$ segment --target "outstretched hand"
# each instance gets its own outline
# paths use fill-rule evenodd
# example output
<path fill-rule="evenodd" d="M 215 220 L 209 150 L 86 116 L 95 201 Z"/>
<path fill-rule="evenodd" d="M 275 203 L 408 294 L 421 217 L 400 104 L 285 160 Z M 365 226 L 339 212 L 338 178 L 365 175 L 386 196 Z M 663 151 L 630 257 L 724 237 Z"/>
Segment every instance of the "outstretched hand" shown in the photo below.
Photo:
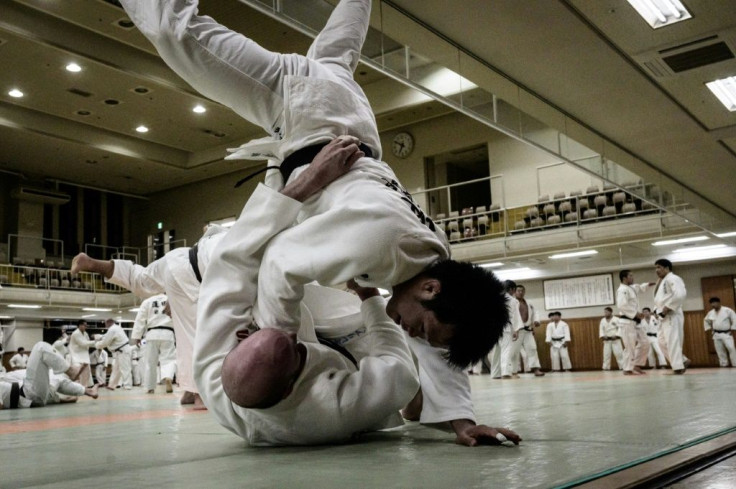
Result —
<path fill-rule="evenodd" d="M 354 279 L 350 279 L 346 284 L 348 288 L 356 293 L 361 300 L 364 301 L 369 298 L 380 295 L 378 289 L 369 287 L 363 287 L 357 284 L 357 283 Z"/>
<path fill-rule="evenodd" d="M 494 428 L 484 425 L 472 425 L 457 433 L 456 442 L 458 444 L 467 446 L 488 445 L 518 445 L 522 440 L 520 436 L 510 429 L 502 428 Z M 499 434 L 508 441 L 503 441 Z"/>
<path fill-rule="evenodd" d="M 365 155 L 358 147 L 360 142 L 357 138 L 350 136 L 340 136 L 329 143 L 319 152 L 308 167 L 283 189 L 281 193 L 296 200 L 303 202 L 323 188 L 348 172 L 354 163 Z"/>

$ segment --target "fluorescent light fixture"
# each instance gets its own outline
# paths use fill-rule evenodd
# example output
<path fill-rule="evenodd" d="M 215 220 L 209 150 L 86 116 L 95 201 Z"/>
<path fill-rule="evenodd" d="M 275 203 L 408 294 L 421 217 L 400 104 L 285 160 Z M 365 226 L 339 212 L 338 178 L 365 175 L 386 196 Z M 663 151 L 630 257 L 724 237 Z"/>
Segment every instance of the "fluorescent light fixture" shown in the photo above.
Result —
<path fill-rule="evenodd" d="M 75 73 L 82 71 L 82 67 L 76 63 L 71 63 L 67 64 L 65 68 L 66 68 L 67 71 Z"/>
<path fill-rule="evenodd" d="M 727 247 L 727 244 L 718 244 L 714 245 L 704 246 L 698 247 L 686 248 L 682 248 L 674 250 L 673 253 L 703 252 L 708 251 Z"/>
<path fill-rule="evenodd" d="M 732 231 L 734 232 L 730 232 L 718 234 L 716 236 L 720 238 L 723 238 L 736 237 L 736 231 Z"/>
<path fill-rule="evenodd" d="M 582 251 L 573 252 L 567 253 L 557 254 L 549 256 L 550 259 L 560 259 L 576 257 L 593 255 L 598 254 L 598 250 L 584 250 Z"/>
<path fill-rule="evenodd" d="M 722 246 L 712 247 L 701 247 L 682 250 L 681 252 L 674 253 L 670 255 L 670 261 L 675 262 L 704 261 L 715 259 L 731 257 L 736 255 L 736 249 L 732 246 Z"/>
<path fill-rule="evenodd" d="M 24 94 L 21 90 L 17 89 L 13 88 L 15 89 L 11 89 L 8 93 L 8 95 L 14 98 L 20 98 L 24 96 Z"/>
<path fill-rule="evenodd" d="M 207 109 L 204 106 L 200 105 L 196 105 L 192 110 L 193 112 L 198 114 L 205 113 Z"/>
<path fill-rule="evenodd" d="M 89 307 L 85 308 L 82 308 L 82 311 L 93 312 L 110 312 L 113 310 L 110 308 L 102 308 Z"/>
<path fill-rule="evenodd" d="M 692 16 L 683 5 L 680 0 L 627 0 L 636 10 L 639 14 L 651 27 L 655 29 L 692 18 Z"/>
<path fill-rule="evenodd" d="M 81 318 L 85 319 L 95 317 L 98 315 L 94 314 L 88 314 L 86 315 L 82 315 Z"/>
<path fill-rule="evenodd" d="M 707 88 L 713 93 L 728 110 L 732 112 L 736 111 L 736 76 L 732 76 L 724 79 L 721 79 L 706 83 Z"/>
<path fill-rule="evenodd" d="M 0 315 L 0 320 L 3 319 L 15 319 L 13 318 L 15 317 L 11 316 Z"/>
<path fill-rule="evenodd" d="M 480 267 L 487 268 L 495 268 L 500 266 L 504 266 L 502 262 L 491 262 L 489 263 L 485 263 L 479 264 Z"/>
<path fill-rule="evenodd" d="M 654 246 L 664 246 L 691 242 L 704 241 L 710 239 L 706 236 L 695 236 L 691 237 L 670 240 L 658 241 L 651 244 Z"/>
<path fill-rule="evenodd" d="M 150 130 L 145 125 L 141 125 L 137 127 L 136 126 L 136 131 L 140 133 L 146 133 Z"/>
<path fill-rule="evenodd" d="M 39 305 L 27 304 L 8 304 L 9 309 L 10 308 L 29 309 L 39 309 L 43 306 Z"/>
<path fill-rule="evenodd" d="M 134 307 L 136 308 L 131 308 L 127 311 L 132 312 L 136 312 L 140 311 L 140 307 Z"/>

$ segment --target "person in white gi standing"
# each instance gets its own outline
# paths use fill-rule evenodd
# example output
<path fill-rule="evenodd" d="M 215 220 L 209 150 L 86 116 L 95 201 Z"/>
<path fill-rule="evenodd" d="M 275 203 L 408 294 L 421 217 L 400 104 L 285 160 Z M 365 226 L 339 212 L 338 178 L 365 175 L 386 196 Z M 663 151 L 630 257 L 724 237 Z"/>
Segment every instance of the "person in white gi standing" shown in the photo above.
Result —
<path fill-rule="evenodd" d="M 611 352 L 615 355 L 617 365 L 620 370 L 623 365 L 623 352 L 620 340 L 620 329 L 617 318 L 613 317 L 613 311 L 611 307 L 606 307 L 604 310 L 604 317 L 601 319 L 599 327 L 599 336 L 603 342 L 603 359 L 602 370 L 611 370 Z"/>
<path fill-rule="evenodd" d="M 69 402 L 60 396 L 68 396 L 77 397 L 86 395 L 97 399 L 97 387 L 87 388 L 75 381 L 79 375 L 80 367 L 72 365 L 54 350 L 52 346 L 44 342 L 39 342 L 34 345 L 27 363 L 27 368 L 0 375 L 0 408 L 9 409 L 32 407 L 41 407 L 52 403 Z"/>
<path fill-rule="evenodd" d="M 518 332 L 519 339 L 521 346 L 519 353 L 523 362 L 525 372 L 533 372 L 535 376 L 544 376 L 539 360 L 536 342 L 534 335 L 534 328 L 541 326 L 535 306 L 525 300 L 525 287 L 522 285 L 517 285 L 515 297 L 519 303 L 519 312 L 524 325 L 522 330 Z M 519 365 L 519 360 L 513 360 L 514 365 Z"/>
<path fill-rule="evenodd" d="M 99 349 L 108 348 L 112 353 L 114 360 L 113 368 L 109 382 L 106 388 L 114 391 L 120 382 L 123 388 L 127 390 L 132 389 L 131 352 L 130 340 L 120 325 L 115 323 L 113 319 L 107 319 L 105 325 L 108 330 L 102 338 L 95 344 L 95 348 Z"/>
<path fill-rule="evenodd" d="M 270 53 L 249 39 L 197 13 L 197 1 L 152 2 L 141 0 L 122 0 L 123 7 L 143 34 L 152 42 L 165 62 L 194 88 L 266 130 L 271 136 L 239 147 L 231 158 L 268 160 L 280 169 L 267 172 L 266 183 L 277 190 L 306 169 L 314 154 L 329 141 L 345 134 L 359 138 L 361 150 L 372 157 L 362 158 L 349 173 L 304 205 L 295 225 L 276 236 L 264 255 L 259 276 L 259 293 L 254 311 L 255 321 L 294 331 L 299 327 L 299 308 L 305 283 L 339 284 L 355 278 L 361 286 L 394 289 L 387 307 L 390 317 L 412 335 L 424 334 L 421 321 L 425 315 L 434 316 L 435 330 L 448 331 L 448 361 L 462 368 L 477 361 L 491 349 L 507 320 L 501 288 L 492 273 L 449 259 L 450 250 L 446 235 L 424 214 L 387 165 L 379 160 L 381 149 L 375 118 L 365 95 L 353 78 L 370 20 L 371 0 L 341 0 L 306 55 Z"/>
<path fill-rule="evenodd" d="M 660 318 L 661 322 L 658 339 L 662 351 L 676 375 L 684 374 L 686 369 L 690 364 L 690 360 L 682 353 L 684 338 L 684 317 L 682 305 L 687 295 L 686 287 L 683 280 L 672 272 L 672 263 L 666 259 L 658 259 L 655 263 L 655 272 L 659 279 L 655 286 L 654 299 L 657 314 Z"/>
<path fill-rule="evenodd" d="M 650 346 L 648 356 L 648 367 L 664 369 L 667 362 L 658 343 L 657 339 L 660 323 L 656 316 L 652 315 L 650 308 L 646 307 L 642 309 L 641 325 L 644 329 L 648 337 Z"/>
<path fill-rule="evenodd" d="M 10 358 L 9 365 L 12 371 L 13 370 L 25 369 L 27 364 L 28 358 L 25 354 L 25 350 L 24 347 L 17 347 L 17 353 Z"/>
<path fill-rule="evenodd" d="M 569 326 L 566 322 L 562 321 L 560 312 L 555 311 L 548 314 L 550 321 L 547 325 L 546 332 L 546 341 L 550 346 L 550 354 L 552 371 L 559 371 L 562 363 L 562 369 L 569 372 L 572 368 L 572 366 L 567 346 L 571 342 L 571 338 Z"/>
<path fill-rule="evenodd" d="M 624 347 L 622 368 L 624 375 L 639 375 L 644 374 L 642 367 L 646 365 L 647 357 L 649 350 L 649 342 L 645 330 L 640 324 L 638 293 L 645 291 L 652 283 L 634 284 L 634 277 L 630 270 L 621 270 L 619 275 L 621 283 L 617 291 L 616 303 L 619 313 L 618 322 Z"/>
<path fill-rule="evenodd" d="M 86 387 L 90 387 L 92 385 L 89 349 L 95 347 L 95 341 L 90 340 L 88 333 L 86 332 L 87 324 L 86 320 L 80 319 L 75 330 L 71 335 L 69 341 L 69 347 L 70 359 L 73 365 L 80 365 L 82 369 L 80 376 L 80 383 Z"/>
<path fill-rule="evenodd" d="M 519 303 L 515 297 L 516 289 L 516 282 L 507 279 L 504 283 L 506 294 L 507 306 L 510 319 L 503 331 L 503 335 L 501 339 L 501 369 L 502 379 L 506 379 L 519 378 L 518 373 L 518 355 L 522 344 L 519 340 L 519 331 L 523 330 L 524 326 L 519 309 Z"/>
<path fill-rule="evenodd" d="M 136 344 L 140 344 L 141 340 L 144 335 L 146 339 L 145 356 L 144 386 L 148 393 L 154 393 L 157 382 L 157 368 L 160 363 L 160 375 L 168 393 L 173 392 L 172 382 L 176 372 L 175 336 L 171 317 L 165 313 L 167 298 L 165 293 L 147 298 L 142 302 L 136 317 L 131 337 Z"/>
<path fill-rule="evenodd" d="M 102 349 L 103 350 L 94 349 L 90 354 L 90 366 L 93 370 L 96 385 L 103 386 L 107 384 L 107 369 L 108 355 L 106 350 Z"/>
<path fill-rule="evenodd" d="M 734 340 L 731 331 L 736 329 L 736 314 L 731 308 L 721 305 L 721 300 L 717 297 L 710 297 L 709 304 L 711 308 L 704 320 L 704 326 L 706 331 L 711 330 L 715 348 L 718 356 L 720 367 L 729 367 L 729 357 L 731 367 L 736 367 L 736 349 L 734 345 Z"/>

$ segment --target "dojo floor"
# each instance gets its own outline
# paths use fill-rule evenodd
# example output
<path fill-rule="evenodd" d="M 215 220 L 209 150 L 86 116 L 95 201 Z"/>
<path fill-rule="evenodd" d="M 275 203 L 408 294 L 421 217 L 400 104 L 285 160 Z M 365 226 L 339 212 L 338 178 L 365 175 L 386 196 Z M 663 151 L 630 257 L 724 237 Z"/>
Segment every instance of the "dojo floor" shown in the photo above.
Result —
<path fill-rule="evenodd" d="M 493 380 L 487 375 L 471 377 L 478 422 L 514 428 L 525 439 L 520 447 L 457 447 L 449 434 L 412 423 L 392 432 L 368 434 L 360 442 L 347 445 L 298 448 L 246 448 L 241 440 L 218 426 L 207 412 L 195 412 L 178 404 L 178 397 L 164 394 L 146 395 L 140 387 L 130 391 L 102 391 L 97 401 L 85 397 L 77 403 L 43 408 L 0 411 L 0 487 L 6 489 L 24 487 L 94 488 L 105 487 L 144 488 L 148 487 L 349 488 L 544 488 L 565 486 L 611 468 L 625 466 L 736 427 L 736 369 L 690 369 L 685 376 L 674 376 L 668 371 L 656 371 L 640 377 L 625 377 L 616 372 L 585 372 L 548 375 L 542 379 L 524 375 L 520 380 Z"/>

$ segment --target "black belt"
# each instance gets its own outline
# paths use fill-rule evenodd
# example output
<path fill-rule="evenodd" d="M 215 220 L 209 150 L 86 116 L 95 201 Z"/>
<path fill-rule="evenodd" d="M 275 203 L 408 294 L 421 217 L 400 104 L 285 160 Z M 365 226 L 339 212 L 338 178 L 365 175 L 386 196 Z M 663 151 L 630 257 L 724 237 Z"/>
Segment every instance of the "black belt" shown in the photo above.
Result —
<path fill-rule="evenodd" d="M 189 261 L 193 271 L 199 283 L 203 282 L 202 281 L 202 276 L 201 276 L 198 264 L 198 248 L 196 242 L 195 245 L 189 249 Z"/>
<path fill-rule="evenodd" d="M 357 368 L 358 362 L 350 352 L 342 346 L 328 339 L 317 336 L 319 343 L 332 349 L 336 351 L 344 356 L 353 363 Z"/>
<path fill-rule="evenodd" d="M 639 324 L 641 322 L 641 318 L 631 318 L 625 315 L 620 314 L 618 317 L 624 319 L 635 322 L 637 324 Z"/>
<path fill-rule="evenodd" d="M 531 327 L 526 327 L 526 325 L 523 329 L 530 332 L 533 332 L 533 328 Z"/>
<path fill-rule="evenodd" d="M 159 329 L 168 330 L 172 332 L 174 332 L 174 329 L 171 327 L 160 326 L 158 327 L 148 328 L 148 331 Z"/>
<path fill-rule="evenodd" d="M 120 347 L 114 350 L 114 352 L 119 352 L 124 348 L 129 345 L 127 344 L 125 344 Z"/>
<path fill-rule="evenodd" d="M 647 333 L 646 332 L 647 336 L 656 337 L 657 337 L 657 333 Z"/>
<path fill-rule="evenodd" d="M 14 382 L 15 383 L 11 383 L 10 404 L 9 409 L 17 409 L 19 406 L 20 397 L 26 397 L 24 393 L 23 389 L 19 384 Z"/>
<path fill-rule="evenodd" d="M 730 333 L 730 330 L 712 330 L 713 334 L 718 333 Z"/>
<path fill-rule="evenodd" d="M 615 341 L 620 339 L 620 337 L 616 337 L 618 336 L 614 337 L 603 337 L 603 340 L 606 341 Z"/>
<path fill-rule="evenodd" d="M 103 363 L 97 363 L 93 364 L 90 364 L 90 367 L 95 367 L 102 364 Z"/>
<path fill-rule="evenodd" d="M 552 341 L 565 341 L 565 337 L 556 337 L 558 338 L 552 337 Z"/>
<path fill-rule="evenodd" d="M 293 171 L 297 168 L 303 166 L 312 162 L 317 155 L 329 142 L 324 142 L 305 147 L 298 150 L 289 155 L 279 166 L 268 166 L 243 178 L 236 183 L 235 188 L 240 186 L 257 175 L 271 169 L 279 169 L 283 177 L 284 184 L 287 183 Z M 358 147 L 368 158 L 372 158 L 373 154 L 371 149 L 363 143 L 359 143 Z"/>

